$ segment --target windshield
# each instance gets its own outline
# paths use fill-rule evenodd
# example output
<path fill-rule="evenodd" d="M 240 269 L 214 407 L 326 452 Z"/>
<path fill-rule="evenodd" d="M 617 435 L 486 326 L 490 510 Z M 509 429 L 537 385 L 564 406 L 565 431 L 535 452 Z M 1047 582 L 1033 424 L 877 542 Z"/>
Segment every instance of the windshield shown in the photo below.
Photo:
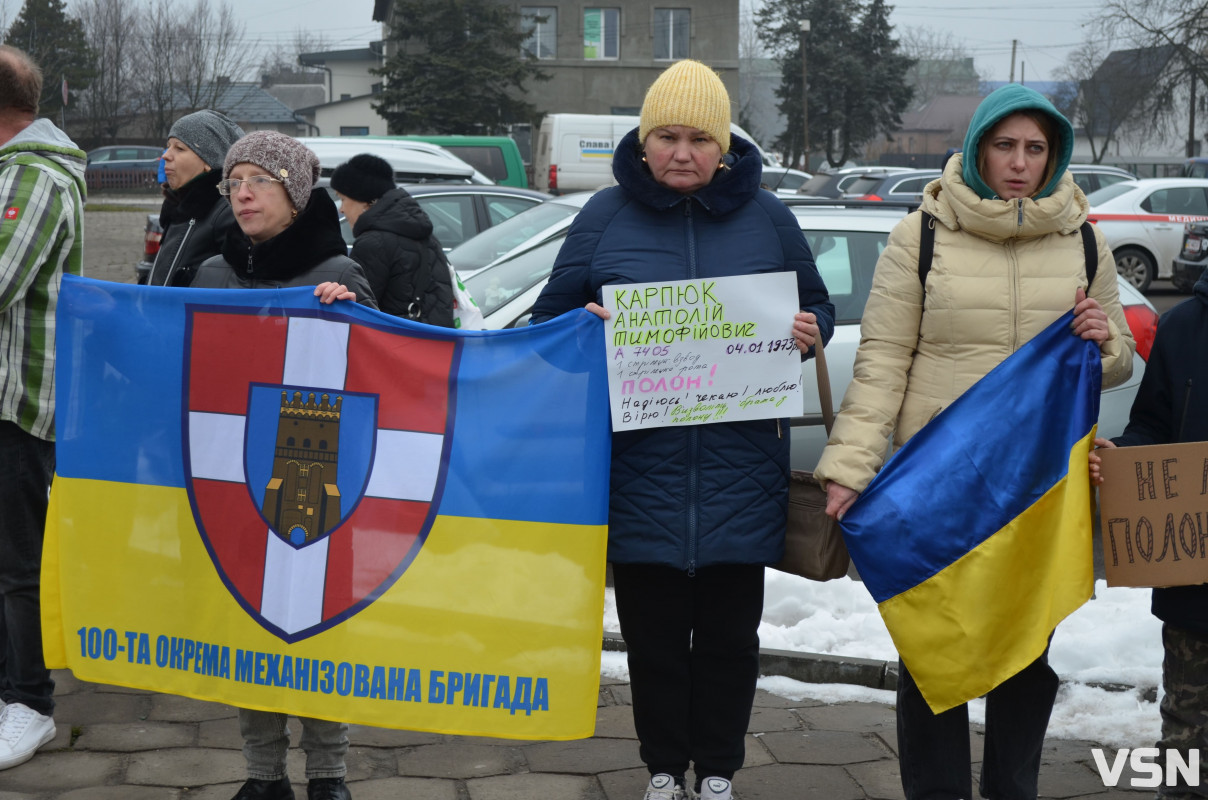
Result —
<path fill-rule="evenodd" d="M 1112 185 L 1101 188 L 1091 193 L 1086 196 L 1089 205 L 1094 206 L 1115 198 L 1124 194 L 1136 188 L 1134 184 L 1128 183 L 1117 183 Z"/>
<path fill-rule="evenodd" d="M 466 271 L 480 269 L 554 224 L 578 214 L 578 207 L 556 202 L 544 202 L 524 211 L 487 229 L 454 248 L 448 254 L 449 261 L 459 270 Z"/>
<path fill-rule="evenodd" d="M 555 260 L 565 237 L 559 236 L 481 271 L 465 279 L 465 285 L 485 316 L 489 315 L 517 296 L 549 277 Z"/>

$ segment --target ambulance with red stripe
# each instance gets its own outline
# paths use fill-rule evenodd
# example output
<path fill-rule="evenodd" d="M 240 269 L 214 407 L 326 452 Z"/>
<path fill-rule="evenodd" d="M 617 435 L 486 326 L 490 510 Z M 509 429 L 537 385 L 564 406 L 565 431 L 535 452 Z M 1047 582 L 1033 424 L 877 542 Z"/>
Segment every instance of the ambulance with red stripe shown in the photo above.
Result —
<path fill-rule="evenodd" d="M 1088 219 L 1102 230 L 1113 252 L 1119 273 L 1140 291 L 1146 291 L 1153 280 L 1171 278 L 1174 260 L 1181 250 L 1185 223 L 1208 220 L 1208 178 L 1154 178 L 1123 181 L 1101 189 L 1087 196 L 1090 207 Z"/>

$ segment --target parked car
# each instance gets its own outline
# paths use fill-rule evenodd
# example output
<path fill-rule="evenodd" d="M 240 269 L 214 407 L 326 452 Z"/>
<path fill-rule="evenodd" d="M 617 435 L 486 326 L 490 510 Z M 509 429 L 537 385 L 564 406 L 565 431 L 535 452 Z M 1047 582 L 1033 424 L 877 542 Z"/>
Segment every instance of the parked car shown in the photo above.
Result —
<path fill-rule="evenodd" d="M 526 210 L 550 200 L 551 196 L 537 191 L 515 187 L 475 184 L 420 183 L 416 184 L 401 184 L 416 200 L 432 220 L 435 234 L 446 252 L 491 226 L 510 219 Z M 138 283 L 145 283 L 158 250 L 162 232 L 157 214 L 150 214 L 147 219 L 144 237 L 144 253 L 136 268 Z M 346 243 L 351 247 L 354 237 L 351 228 L 341 215 L 341 230 Z M 329 178 L 320 178 L 316 186 L 329 190 Z"/>
<path fill-rule="evenodd" d="M 781 166 L 772 166 L 764 165 L 763 170 L 762 184 L 769 190 L 782 194 L 797 194 L 800 187 L 814 176 L 809 173 Z"/>
<path fill-rule="evenodd" d="M 799 189 L 799 195 L 807 197 L 837 198 L 841 197 L 850 185 L 862 175 L 884 175 L 909 171 L 908 168 L 873 166 L 871 167 L 846 167 L 830 172 L 821 172 L 817 173 Z"/>
<path fill-rule="evenodd" d="M 873 201 L 906 201 L 921 202 L 924 188 L 942 174 L 940 169 L 920 169 L 905 172 L 862 174 L 844 188 L 844 197 Z"/>
<path fill-rule="evenodd" d="M 1208 178 L 1208 157 L 1193 157 L 1185 160 L 1183 165 L 1182 174 L 1185 177 L 1189 177 Z"/>
<path fill-rule="evenodd" d="M 578 212 L 594 193 L 582 192 L 554 198 L 524 211 L 507 220 L 482 231 L 449 252 L 448 258 L 461 276 L 465 278 L 511 252 L 550 238 L 562 236 Z"/>
<path fill-rule="evenodd" d="M 159 160 L 164 148 L 144 146 L 104 146 L 88 152 L 85 179 L 88 190 L 154 188 L 158 182 Z"/>
<path fill-rule="evenodd" d="M 895 206 L 852 208 L 788 202 L 809 242 L 836 309 L 836 332 L 826 351 L 836 409 L 852 377 L 855 353 L 860 337 L 860 321 L 871 286 L 873 270 L 893 226 L 903 218 L 907 208 Z M 465 280 L 466 285 L 483 312 L 488 330 L 527 326 L 533 304 L 546 283 L 565 233 L 510 254 Z M 1157 313 L 1144 296 L 1117 276 L 1125 316 L 1138 344 L 1132 377 L 1124 384 L 1102 392 L 1099 425 L 1100 435 L 1111 437 L 1122 432 L 1156 332 Z M 791 462 L 794 469 L 814 469 L 825 441 L 812 360 L 803 364 L 804 414 L 794 419 Z"/>
<path fill-rule="evenodd" d="M 1187 222 L 1184 227 L 1182 247 L 1173 264 L 1172 284 L 1181 291 L 1190 292 L 1208 264 L 1208 222 Z"/>
<path fill-rule="evenodd" d="M 433 223 L 433 231 L 446 253 L 482 232 L 550 199 L 550 195 L 517 187 L 475 184 L 471 185 L 446 185 L 429 183 L 402 186 L 411 194 Z M 345 240 L 351 244 L 354 238 L 350 226 L 340 217 Z M 320 178 L 319 185 L 326 186 L 326 181 Z"/>
<path fill-rule="evenodd" d="M 551 113 L 544 117 L 536 136 L 533 158 L 535 188 L 555 194 L 593 190 L 613 183 L 612 158 L 617 145 L 628 132 L 639 126 L 639 116 L 633 115 Z M 731 121 L 731 131 L 759 146 L 748 132 Z"/>
<path fill-rule="evenodd" d="M 524 163 L 517 142 L 506 136 L 468 135 L 410 135 L 403 137 L 387 137 L 426 142 L 440 146 L 459 158 L 475 167 L 478 171 L 497 184 L 525 188 L 529 186 Z"/>
<path fill-rule="evenodd" d="M 1138 179 L 1135 175 L 1121 168 L 1106 165 L 1090 164 L 1071 164 L 1066 168 L 1078 186 L 1088 195 L 1102 188 L 1124 181 Z"/>
<path fill-rule="evenodd" d="M 1146 291 L 1153 280 L 1171 278 L 1174 259 L 1181 249 L 1185 222 L 1208 220 L 1208 179 L 1186 178 L 1154 178 L 1122 181 L 1094 192 L 1087 197 L 1091 207 L 1088 218 L 1102 229 L 1115 257 L 1117 268 L 1126 280 L 1142 292 Z"/>

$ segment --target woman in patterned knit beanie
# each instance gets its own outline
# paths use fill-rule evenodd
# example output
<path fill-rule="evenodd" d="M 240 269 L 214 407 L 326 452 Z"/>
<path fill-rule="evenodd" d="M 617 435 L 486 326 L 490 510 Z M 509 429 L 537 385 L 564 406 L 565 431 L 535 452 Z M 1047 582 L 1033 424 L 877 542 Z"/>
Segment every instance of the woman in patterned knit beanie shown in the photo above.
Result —
<path fill-rule="evenodd" d="M 335 204 L 325 190 L 311 191 L 320 171 L 316 155 L 298 141 L 278 132 L 258 131 L 241 138 L 227 154 L 218 190 L 229 199 L 237 224 L 225 241 L 221 254 L 202 263 L 192 286 L 204 288 L 243 288 L 248 289 L 313 286 L 322 303 L 349 299 L 377 309 L 377 305 L 360 266 L 347 256 Z M 239 708 L 239 719 L 249 777 L 232 800 L 294 800 L 295 796 L 285 769 L 289 737 L 286 714 Z M 306 753 L 307 800 L 351 800 L 345 781 L 348 725 L 340 722 L 299 717 L 302 728 L 301 745 Z"/>
<path fill-rule="evenodd" d="M 744 741 L 759 671 L 757 630 L 762 613 L 764 569 L 783 555 L 789 466 L 788 420 L 764 420 L 624 430 L 613 434 L 608 556 L 612 563 L 618 616 L 628 652 L 634 718 L 642 758 L 651 773 L 644 800 L 681 800 L 695 791 L 706 800 L 731 799 L 731 779 L 744 762 Z M 607 319 L 599 304 L 604 286 L 786 272 L 795 276 L 799 313 L 784 322 L 803 354 L 833 331 L 833 308 L 797 221 L 780 200 L 761 188 L 762 165 L 758 148 L 730 132 L 730 99 L 718 75 L 699 61 L 680 61 L 663 72 L 647 91 L 638 127 L 620 141 L 612 164 L 618 185 L 598 192 L 576 217 L 531 317 L 537 323 L 582 306 Z M 692 787 L 686 783 L 689 766 L 695 772 Z"/>

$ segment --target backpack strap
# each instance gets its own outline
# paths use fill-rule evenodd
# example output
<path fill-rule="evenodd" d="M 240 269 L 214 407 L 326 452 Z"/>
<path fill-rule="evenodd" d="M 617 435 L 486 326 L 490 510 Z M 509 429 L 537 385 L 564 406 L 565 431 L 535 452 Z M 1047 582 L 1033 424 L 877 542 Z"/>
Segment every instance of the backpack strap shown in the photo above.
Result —
<path fill-rule="evenodd" d="M 1087 281 L 1087 291 L 1089 295 L 1089 288 L 1095 277 L 1098 263 L 1098 250 L 1093 227 L 1089 221 L 1084 221 L 1080 228 L 1083 243 Z"/>
<path fill-rule="evenodd" d="M 921 284 L 925 287 L 926 279 L 932 264 L 935 239 L 935 217 L 924 210 L 921 214 L 921 235 L 919 251 L 918 272 Z"/>
<path fill-rule="evenodd" d="M 921 234 L 919 251 L 918 272 L 921 284 L 925 287 L 927 276 L 930 270 L 934 252 L 935 234 L 935 218 L 924 210 L 921 214 Z M 1083 244 L 1088 293 L 1097 271 L 1098 259 L 1098 250 L 1092 223 L 1085 221 L 1079 226 Z"/>

